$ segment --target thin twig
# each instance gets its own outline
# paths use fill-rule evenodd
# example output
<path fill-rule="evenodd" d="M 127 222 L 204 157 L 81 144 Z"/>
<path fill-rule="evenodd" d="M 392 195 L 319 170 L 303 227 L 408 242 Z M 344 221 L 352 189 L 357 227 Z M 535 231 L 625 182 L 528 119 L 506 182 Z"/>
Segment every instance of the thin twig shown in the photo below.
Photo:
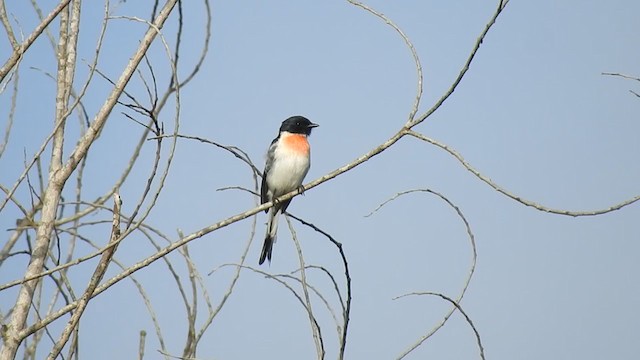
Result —
<path fill-rule="evenodd" d="M 439 297 L 447 301 L 453 305 L 463 316 L 474 332 L 479 349 L 481 359 L 485 360 L 484 349 L 481 340 L 480 335 L 477 329 L 470 318 L 457 301 L 454 300 L 447 296 L 440 293 L 430 292 L 414 292 L 406 294 L 393 298 L 395 300 L 405 297 L 409 296 L 424 295 L 430 295 Z"/>
<path fill-rule="evenodd" d="M 470 67 L 480 47 L 488 33 L 495 23 L 497 19 L 509 2 L 509 0 L 500 0 L 498 4 L 497 8 L 476 41 L 465 63 L 461 69 L 458 75 L 449 88 L 431 108 L 407 125 L 407 129 L 411 129 L 425 120 L 441 107 L 447 99 L 451 96 L 466 74 Z"/>
<path fill-rule="evenodd" d="M 341 324 L 340 326 L 339 320 L 333 308 L 327 299 L 320 290 L 319 290 L 314 286 L 310 284 L 305 285 L 320 299 L 327 309 L 334 320 L 337 330 L 339 340 L 342 335 Z M 290 274 L 278 274 L 277 276 L 283 278 L 289 279 L 298 282 L 302 285 L 302 280 Z M 299 269 L 291 273 L 293 274 L 299 271 Z M 306 266 L 307 269 L 311 267 Z"/>
<path fill-rule="evenodd" d="M 273 280 L 285 287 L 285 288 L 291 292 L 305 310 L 314 323 L 314 326 L 319 329 L 320 328 L 315 318 L 311 313 L 311 309 L 307 305 L 305 301 L 287 282 L 279 278 L 278 276 L 270 274 L 264 271 L 249 266 L 236 264 L 231 264 L 227 263 L 229 264 L 224 264 L 209 272 L 209 276 L 210 275 L 219 270 L 230 266 L 239 267 L 243 269 L 250 270 L 256 273 L 264 276 L 265 278 Z"/>
<path fill-rule="evenodd" d="M 337 247 L 343 263 L 346 282 L 346 303 L 343 309 L 343 323 L 340 348 L 338 359 L 343 359 L 346 348 L 347 337 L 350 319 L 350 315 L 352 298 L 352 293 L 351 284 L 352 280 L 350 274 L 347 258 L 344 252 L 342 244 L 336 240 L 329 234 L 317 226 L 287 212 L 287 216 L 288 216 L 298 221 L 304 225 L 309 227 L 327 237 L 332 244 Z"/>
<path fill-rule="evenodd" d="M 251 160 L 248 154 L 243 150 L 235 146 L 229 145 L 223 145 L 211 140 L 203 138 L 198 136 L 194 136 L 178 134 L 173 135 L 171 134 L 163 135 L 152 137 L 146 140 L 154 140 L 160 138 L 167 138 L 172 137 L 188 139 L 200 141 L 200 142 L 212 145 L 227 151 L 232 154 L 237 158 L 249 166 L 255 174 L 259 174 L 261 176 L 261 172 L 254 164 Z"/>
<path fill-rule="evenodd" d="M 146 337 L 147 334 L 145 330 L 141 330 L 139 334 L 139 339 L 138 358 L 139 360 L 143 360 L 144 356 L 145 349 Z"/>
<path fill-rule="evenodd" d="M 595 216 L 619 210 L 640 200 L 640 194 L 629 199 L 602 209 L 582 211 L 577 211 L 551 208 L 523 198 L 507 190 L 496 183 L 476 169 L 465 160 L 463 156 L 449 146 L 413 130 L 408 130 L 407 133 L 416 138 L 438 147 L 444 150 L 455 158 L 470 172 L 482 181 L 498 192 L 524 205 L 540 211 L 555 214 L 575 217 L 588 216 Z"/>
<path fill-rule="evenodd" d="M 365 216 L 368 217 L 372 215 L 389 203 L 402 196 L 413 193 L 420 192 L 432 194 L 444 201 L 448 206 L 454 210 L 463 223 L 465 227 L 470 243 L 472 251 L 472 258 L 468 273 L 456 302 L 457 303 L 461 302 L 469 286 L 475 270 L 477 262 L 477 249 L 475 241 L 475 237 L 473 233 L 470 225 L 463 213 L 457 206 L 446 197 L 440 193 L 429 189 L 414 189 L 398 193 L 383 202 L 370 213 Z M 453 306 L 445 315 L 440 323 L 435 326 L 424 335 L 420 337 L 417 341 L 406 349 L 402 354 L 398 356 L 398 359 L 402 359 L 421 345 L 441 328 L 442 328 L 457 308 Z"/>
<path fill-rule="evenodd" d="M 209 309 L 209 315 L 199 331 L 196 338 L 196 345 L 200 342 L 205 332 L 209 327 L 215 318 L 220 312 L 224 306 L 234 290 L 241 273 L 242 268 L 241 267 L 237 267 L 231 281 L 217 307 L 213 309 L 211 301 L 205 288 L 203 286 L 203 293 Z M 239 263 L 242 266 L 244 264 L 252 243 L 255 236 L 256 229 L 257 217 L 252 217 L 252 221 L 248 238 L 243 252 L 241 255 Z M 254 195 L 257 195 L 258 189 L 258 179 L 255 171 L 252 171 L 254 184 Z M 243 152 L 247 157 L 248 162 L 244 162 L 253 170 L 251 159 Z M 254 197 L 256 206 L 258 198 Z M 184 234 L 180 234 L 182 238 Z"/>
<path fill-rule="evenodd" d="M 640 83 L 640 77 L 622 74 L 621 73 L 603 72 L 601 75 L 617 77 L 620 77 L 625 79 L 639 81 Z"/>
<path fill-rule="evenodd" d="M 291 222 L 287 216 L 285 216 L 294 243 L 296 248 L 300 265 L 299 269 L 301 278 L 300 281 L 307 309 L 311 328 L 314 341 L 316 345 L 316 354 L 319 359 L 324 359 L 325 355 L 325 352 L 321 330 L 313 313 L 313 310 L 309 295 L 306 277 L 305 264 L 301 247 L 299 241 L 298 241 L 296 232 Z"/>
<path fill-rule="evenodd" d="M 77 327 L 81 317 L 92 296 L 91 296 L 102 279 L 118 246 L 114 246 L 104 253 L 97 266 L 82 296 L 77 302 L 77 306 L 72 316 L 59 339 L 50 353 L 47 359 L 50 360 L 57 358 L 72 332 Z M 116 243 L 121 236 L 120 223 L 120 217 L 122 200 L 117 192 L 114 195 L 113 224 L 109 243 Z"/>
<path fill-rule="evenodd" d="M 391 27 L 400 35 L 409 51 L 410 51 L 417 71 L 417 86 L 415 100 L 407 120 L 406 125 L 410 125 L 419 109 L 420 102 L 422 97 L 423 89 L 423 72 L 419 57 L 413 44 L 407 35 L 401 30 L 399 26 L 381 12 L 379 12 L 365 4 L 352 0 L 346 0 L 351 4 L 361 8 L 384 21 L 387 25 Z"/>
<path fill-rule="evenodd" d="M 17 102 L 18 89 L 19 79 L 19 69 L 16 64 L 16 67 L 12 81 L 13 81 L 13 88 L 7 121 L 5 128 L 4 137 L 0 146 L 0 159 L 4 152 L 9 141 L 15 115 L 16 106 Z M 5 2 L 1 1 L 2 5 Z M 0 8 L 0 13 L 2 10 Z"/>

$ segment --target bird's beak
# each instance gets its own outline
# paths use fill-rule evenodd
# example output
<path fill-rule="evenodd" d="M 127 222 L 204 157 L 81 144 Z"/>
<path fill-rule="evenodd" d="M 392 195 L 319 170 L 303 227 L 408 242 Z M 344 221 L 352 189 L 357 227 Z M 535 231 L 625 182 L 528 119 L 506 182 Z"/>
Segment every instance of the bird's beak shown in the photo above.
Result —
<path fill-rule="evenodd" d="M 314 123 L 310 123 L 308 126 L 308 128 L 314 128 L 319 126 L 319 125 Z"/>

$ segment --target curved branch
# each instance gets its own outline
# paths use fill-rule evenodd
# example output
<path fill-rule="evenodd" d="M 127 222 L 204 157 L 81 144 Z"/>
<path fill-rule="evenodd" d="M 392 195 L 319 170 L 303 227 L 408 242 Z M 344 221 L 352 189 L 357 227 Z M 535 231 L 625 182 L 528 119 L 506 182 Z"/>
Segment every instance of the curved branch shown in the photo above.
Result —
<path fill-rule="evenodd" d="M 391 20 L 383 14 L 362 3 L 352 0 L 346 0 L 353 5 L 361 8 L 384 21 L 387 25 L 393 28 L 401 37 L 407 47 L 411 52 L 417 73 L 417 86 L 416 95 L 412 109 L 408 117 L 406 125 L 409 125 L 414 118 L 419 108 L 419 105 L 422 97 L 423 89 L 423 72 L 419 57 L 413 44 L 405 33 Z"/>
<path fill-rule="evenodd" d="M 293 294 L 300 304 L 304 308 L 317 329 L 320 328 L 315 317 L 314 317 L 310 307 L 308 307 L 306 302 L 302 298 L 288 283 L 281 279 L 277 275 L 273 275 L 258 269 L 249 266 L 236 264 L 223 264 L 208 274 L 210 275 L 214 272 L 224 267 L 233 266 L 249 270 L 262 275 L 267 279 L 271 279 L 277 282 L 282 285 Z M 322 339 L 320 336 L 320 340 L 322 343 Z"/>
<path fill-rule="evenodd" d="M 325 355 L 325 352 L 321 330 L 315 318 L 309 295 L 303 253 L 299 241 L 298 241 L 296 232 L 289 218 L 285 216 L 294 244 L 295 244 L 300 264 L 300 281 L 304 296 L 304 299 L 308 310 L 308 314 L 312 332 L 314 341 L 315 342 L 318 359 L 324 359 Z"/>
<path fill-rule="evenodd" d="M 329 234 L 313 224 L 295 216 L 287 212 L 286 215 L 292 218 L 320 233 L 329 239 L 338 249 L 343 263 L 346 282 L 346 303 L 343 308 L 343 318 L 344 324 L 343 324 L 340 347 L 340 351 L 337 359 L 343 359 L 345 351 L 348 331 L 348 327 L 350 320 L 350 314 L 352 297 L 351 280 L 348 262 L 341 243 L 336 240 Z M 342 304 L 342 298 L 333 277 L 329 274 L 333 282 L 341 302 Z"/>
<path fill-rule="evenodd" d="M 440 108 L 440 107 L 453 93 L 462 80 L 469 69 L 485 37 L 509 2 L 509 0 L 500 0 L 498 6 L 489 21 L 480 35 L 477 39 L 471 52 L 464 65 L 460 71 L 457 77 L 449 88 L 437 102 L 428 110 L 410 123 L 406 128 L 412 128 L 416 125 L 422 122 Z"/>
<path fill-rule="evenodd" d="M 365 217 L 369 217 L 390 202 L 404 195 L 416 192 L 425 192 L 435 195 L 445 202 L 450 207 L 454 210 L 463 223 L 470 241 L 470 243 L 472 250 L 472 259 L 470 268 L 468 274 L 461 291 L 454 304 L 455 305 L 461 302 L 467 290 L 475 270 L 477 262 L 477 250 L 475 241 L 475 237 L 471 229 L 471 227 L 461 210 L 445 196 L 435 191 L 428 189 L 414 189 L 398 193 L 382 203 Z M 402 359 L 418 347 L 445 325 L 448 320 L 455 311 L 458 306 L 454 306 L 444 317 L 442 321 L 434 327 L 426 334 L 421 337 L 401 354 L 397 359 Z"/>
<path fill-rule="evenodd" d="M 473 323 L 471 319 L 467 314 L 462 308 L 457 301 L 454 300 L 447 296 L 440 293 L 430 292 L 415 292 L 402 295 L 394 298 L 393 300 L 396 300 L 405 297 L 417 295 L 430 295 L 439 297 L 451 303 L 464 317 L 467 322 L 470 326 L 476 336 L 476 340 L 479 348 L 480 354 L 481 359 L 485 360 L 484 349 L 481 340 L 480 335 L 477 329 Z"/>
<path fill-rule="evenodd" d="M 607 208 L 587 211 L 574 211 L 562 209 L 556 209 L 545 206 L 523 198 L 510 192 L 494 182 L 489 178 L 485 176 L 468 163 L 459 153 L 450 147 L 413 130 L 408 130 L 408 134 L 416 138 L 436 146 L 446 151 L 460 162 L 466 169 L 495 190 L 511 199 L 540 211 L 555 214 L 575 217 L 586 216 L 595 216 L 615 211 L 632 204 L 640 200 L 640 194 L 622 202 L 612 205 Z"/>

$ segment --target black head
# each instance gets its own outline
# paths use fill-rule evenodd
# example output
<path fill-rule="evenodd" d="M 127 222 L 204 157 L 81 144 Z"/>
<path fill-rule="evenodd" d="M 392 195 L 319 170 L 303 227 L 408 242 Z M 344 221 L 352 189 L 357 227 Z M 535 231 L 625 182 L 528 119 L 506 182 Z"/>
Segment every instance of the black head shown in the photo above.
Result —
<path fill-rule="evenodd" d="M 292 116 L 285 120 L 282 124 L 280 128 L 280 132 L 285 131 L 292 133 L 294 133 L 310 135 L 312 128 L 320 126 L 313 123 L 306 118 L 302 116 Z"/>

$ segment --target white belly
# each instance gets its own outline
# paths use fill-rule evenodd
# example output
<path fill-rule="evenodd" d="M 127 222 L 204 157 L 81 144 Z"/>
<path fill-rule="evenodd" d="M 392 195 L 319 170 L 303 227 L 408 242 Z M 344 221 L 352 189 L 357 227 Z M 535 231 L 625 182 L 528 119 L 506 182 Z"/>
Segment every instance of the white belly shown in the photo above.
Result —
<path fill-rule="evenodd" d="M 267 177 L 268 187 L 271 197 L 277 197 L 290 192 L 301 186 L 310 166 L 309 156 L 296 154 L 278 149 L 274 155 L 274 162 Z"/>

